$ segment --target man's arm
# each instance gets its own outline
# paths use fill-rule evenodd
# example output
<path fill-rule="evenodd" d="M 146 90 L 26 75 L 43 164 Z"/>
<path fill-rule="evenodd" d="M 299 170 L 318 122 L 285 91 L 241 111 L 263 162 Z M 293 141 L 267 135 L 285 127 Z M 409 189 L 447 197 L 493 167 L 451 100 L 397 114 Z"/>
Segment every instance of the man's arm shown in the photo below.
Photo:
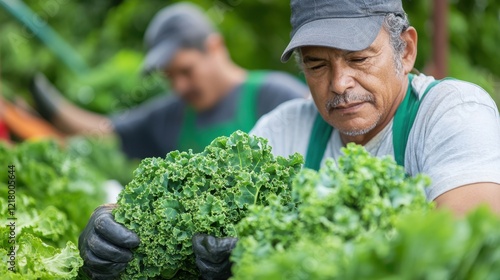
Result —
<path fill-rule="evenodd" d="M 469 83 L 455 80 L 446 80 L 437 85 L 423 101 L 419 110 L 420 119 L 417 119 L 412 129 L 410 151 L 408 155 L 408 173 L 413 174 L 423 173 L 429 176 L 433 182 L 426 190 L 427 198 L 436 202 L 439 207 L 449 208 L 457 214 L 462 215 L 482 204 L 487 204 L 496 212 L 500 214 L 500 119 L 497 107 L 489 95 L 479 87 Z"/>
<path fill-rule="evenodd" d="M 47 78 L 43 73 L 37 73 L 34 77 L 32 83 L 31 92 L 37 108 L 40 114 L 68 136 L 77 135 L 104 135 L 108 136 L 113 134 L 113 128 L 110 119 L 105 116 L 80 108 L 65 98 L 59 91 Z"/>
<path fill-rule="evenodd" d="M 438 208 L 447 208 L 453 211 L 456 215 L 461 216 L 481 205 L 486 205 L 490 207 L 494 213 L 500 214 L 500 184 L 492 183 L 476 183 L 474 184 L 467 185 L 453 189 L 441 195 L 434 200 Z"/>

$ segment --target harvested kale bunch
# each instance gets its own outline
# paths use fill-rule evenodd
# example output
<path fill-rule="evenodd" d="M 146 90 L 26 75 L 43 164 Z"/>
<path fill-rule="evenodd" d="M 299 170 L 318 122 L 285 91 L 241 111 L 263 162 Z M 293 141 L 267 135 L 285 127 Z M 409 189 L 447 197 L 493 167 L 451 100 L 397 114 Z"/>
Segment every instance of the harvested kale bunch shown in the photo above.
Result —
<path fill-rule="evenodd" d="M 270 194 L 280 196 L 284 204 L 291 204 L 291 192 L 290 187 L 292 179 L 299 171 L 303 162 L 302 156 L 296 154 L 288 158 L 274 157 L 265 139 L 238 131 L 227 137 L 220 137 L 216 139 L 200 153 L 173 151 L 164 158 L 145 158 L 134 173 L 134 178 L 120 194 L 117 208 L 114 212 L 115 219 L 138 234 L 141 240 L 140 246 L 134 251 L 134 258 L 129 264 L 123 275 L 125 279 L 142 279 L 150 277 L 199 279 L 192 249 L 191 238 L 196 233 L 203 233 L 218 236 L 236 236 L 235 224 L 245 217 L 249 205 L 267 205 Z"/>

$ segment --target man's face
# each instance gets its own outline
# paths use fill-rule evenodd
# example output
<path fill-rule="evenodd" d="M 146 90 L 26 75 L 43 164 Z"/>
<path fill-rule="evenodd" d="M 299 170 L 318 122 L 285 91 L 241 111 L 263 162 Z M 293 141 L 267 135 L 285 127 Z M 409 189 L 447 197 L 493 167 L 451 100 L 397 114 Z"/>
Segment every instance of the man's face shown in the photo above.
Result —
<path fill-rule="evenodd" d="M 196 49 L 180 49 L 174 56 L 171 61 L 163 71 L 169 81 L 171 86 L 178 95 L 198 111 L 202 111 L 211 108 L 217 101 L 218 94 L 213 85 L 214 77 L 214 62 L 212 55 Z"/>
<path fill-rule="evenodd" d="M 319 112 L 326 121 L 341 132 L 346 137 L 357 137 L 367 135 L 373 136 L 385 127 L 395 110 L 395 100 L 402 98 L 404 79 L 404 74 L 397 74 L 394 59 L 394 53 L 391 46 L 388 33 L 382 28 L 374 42 L 365 50 L 353 52 L 323 47 L 309 46 L 301 48 L 305 76 L 314 100 Z M 367 142 L 363 137 L 361 142 Z"/>

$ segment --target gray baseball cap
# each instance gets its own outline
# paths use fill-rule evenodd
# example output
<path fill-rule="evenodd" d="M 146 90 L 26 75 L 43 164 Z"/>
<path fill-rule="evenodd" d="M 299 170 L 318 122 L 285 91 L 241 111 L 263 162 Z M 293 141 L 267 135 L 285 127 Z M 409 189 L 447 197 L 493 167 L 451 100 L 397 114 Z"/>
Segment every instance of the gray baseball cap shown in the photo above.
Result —
<path fill-rule="evenodd" d="M 291 56 L 294 49 L 304 46 L 321 46 L 352 51 L 357 51 L 362 50 L 370 46 L 377 36 L 381 28 L 385 15 L 390 13 L 403 14 L 402 0 L 291 0 L 291 23 L 292 27 L 291 40 L 284 52 L 281 58 L 281 62 L 286 62 Z"/>
<path fill-rule="evenodd" d="M 170 61 L 179 48 L 188 47 L 196 47 L 203 43 L 208 36 L 216 31 L 210 21 L 204 14 L 200 8 L 192 4 L 184 3 L 179 3 L 164 8 L 156 14 L 150 23 L 145 33 L 145 43 L 147 51 L 146 57 L 143 64 L 143 72 L 148 73 L 154 70 L 163 69 Z"/>

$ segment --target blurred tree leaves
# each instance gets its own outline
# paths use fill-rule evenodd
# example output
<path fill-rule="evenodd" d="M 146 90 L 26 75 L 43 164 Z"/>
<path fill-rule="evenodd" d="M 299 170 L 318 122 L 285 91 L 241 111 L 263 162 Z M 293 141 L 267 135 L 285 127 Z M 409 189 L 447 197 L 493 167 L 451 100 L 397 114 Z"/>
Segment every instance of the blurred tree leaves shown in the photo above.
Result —
<path fill-rule="evenodd" d="M 162 83 L 155 79 L 146 81 L 139 75 L 143 51 L 143 33 L 150 20 L 158 10 L 169 4 L 181 1 L 139 0 L 111 0 L 107 1 L 87 0 L 26 0 L 25 2 L 77 50 L 94 70 L 87 75 L 80 77 L 74 75 L 28 31 L 3 10 L 0 10 L 0 54 L 4 93 L 28 96 L 29 81 L 35 70 L 43 71 L 67 96 L 80 105 L 100 113 L 111 113 L 131 107 L 154 95 L 163 93 Z M 270 69 L 283 70 L 298 75 L 299 71 L 293 62 L 281 64 L 279 58 L 289 39 L 290 28 L 289 19 L 290 15 L 289 0 L 193 0 L 192 2 L 201 6 L 215 23 L 224 36 L 232 57 L 237 63 L 249 69 Z M 449 75 L 479 84 L 499 100 L 500 60 L 497 53 L 500 36 L 500 2 L 495 0 L 450 0 L 449 24 L 450 42 Z M 421 70 L 430 60 L 432 53 L 432 24 L 431 20 L 432 0 L 402 0 L 412 24 L 419 31 L 419 46 L 416 67 Z"/>
<path fill-rule="evenodd" d="M 448 22 L 449 42 L 448 75 L 478 84 L 488 91 L 499 105 L 500 99 L 500 59 L 498 55 L 498 44 L 500 40 L 500 2 L 496 0 L 449 0 Z M 423 1 L 403 0 L 403 4 L 409 16 L 411 24 L 419 31 L 418 53 L 416 67 L 421 70 L 432 57 L 432 0 Z"/>

